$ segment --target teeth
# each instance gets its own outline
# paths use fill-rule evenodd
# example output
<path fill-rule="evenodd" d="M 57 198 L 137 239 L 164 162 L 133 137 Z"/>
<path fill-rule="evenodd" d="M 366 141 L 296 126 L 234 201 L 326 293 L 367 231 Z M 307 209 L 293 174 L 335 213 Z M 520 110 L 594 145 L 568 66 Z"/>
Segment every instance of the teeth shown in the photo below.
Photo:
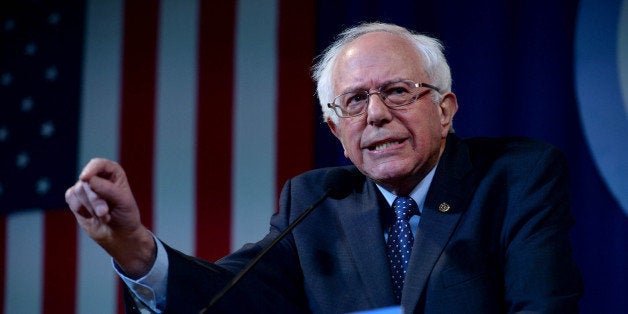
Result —
<path fill-rule="evenodd" d="M 375 146 L 375 150 L 380 150 L 385 149 L 389 147 L 398 143 L 399 142 L 385 142 L 387 143 L 382 143 Z"/>

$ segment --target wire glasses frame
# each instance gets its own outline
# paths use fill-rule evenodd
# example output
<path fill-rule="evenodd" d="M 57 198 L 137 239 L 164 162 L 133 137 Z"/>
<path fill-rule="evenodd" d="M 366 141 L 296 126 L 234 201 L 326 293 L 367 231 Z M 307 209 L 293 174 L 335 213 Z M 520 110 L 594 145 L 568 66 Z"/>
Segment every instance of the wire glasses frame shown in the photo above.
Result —
<path fill-rule="evenodd" d="M 368 106 L 371 95 L 377 94 L 386 106 L 390 108 L 402 107 L 411 104 L 429 92 L 429 90 L 419 94 L 419 88 L 423 87 L 440 92 L 439 88 L 433 85 L 426 83 L 419 83 L 409 80 L 402 80 L 384 84 L 377 89 L 377 91 L 371 92 L 366 90 L 360 91 L 353 91 L 341 94 L 335 97 L 332 103 L 328 103 L 327 107 L 333 110 L 339 118 L 344 118 L 355 117 L 365 113 Z"/>

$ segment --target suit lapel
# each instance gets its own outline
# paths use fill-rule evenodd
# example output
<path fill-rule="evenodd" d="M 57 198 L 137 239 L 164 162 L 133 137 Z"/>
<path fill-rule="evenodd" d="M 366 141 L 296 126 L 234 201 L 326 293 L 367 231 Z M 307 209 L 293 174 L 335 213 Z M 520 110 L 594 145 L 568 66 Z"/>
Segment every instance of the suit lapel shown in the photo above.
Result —
<path fill-rule="evenodd" d="M 413 248 L 402 295 L 402 304 L 408 313 L 414 312 L 420 297 L 423 293 L 432 270 L 447 244 L 461 217 L 474 190 L 474 180 L 471 174 L 472 166 L 466 146 L 454 136 L 449 136 L 447 140 L 447 146 L 440 160 L 433 180 L 427 195 L 418 230 Z"/>
<path fill-rule="evenodd" d="M 393 301 L 390 273 L 385 250 L 384 237 L 381 225 L 380 214 L 380 202 L 375 185 L 365 179 L 362 192 L 353 194 L 339 202 L 340 208 L 338 212 L 342 227 L 349 245 L 349 249 L 354 259 L 355 265 L 363 282 L 364 290 L 357 293 L 366 293 L 370 300 L 372 307 L 380 307 L 390 305 Z"/>

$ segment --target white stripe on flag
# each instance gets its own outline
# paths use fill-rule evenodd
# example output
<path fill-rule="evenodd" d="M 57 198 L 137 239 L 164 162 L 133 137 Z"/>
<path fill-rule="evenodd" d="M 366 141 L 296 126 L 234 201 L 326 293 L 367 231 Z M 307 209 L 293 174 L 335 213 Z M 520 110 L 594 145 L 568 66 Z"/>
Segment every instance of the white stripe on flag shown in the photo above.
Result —
<path fill-rule="evenodd" d="M 232 205 L 233 203 L 231 250 L 240 248 L 245 243 L 259 240 L 268 230 L 268 220 L 276 206 L 275 187 L 276 165 L 276 90 L 277 64 L 276 60 L 278 5 L 276 1 L 238 0 L 236 12 L 235 71 L 234 106 L 234 144 Z"/>
<path fill-rule="evenodd" d="M 96 0 L 87 2 L 82 99 L 79 143 L 79 170 L 93 157 L 102 157 L 116 160 L 119 155 L 119 130 L 121 66 L 123 11 L 122 1 Z M 110 257 L 87 236 L 81 229 L 78 244 L 77 313 L 115 313 L 117 301 L 116 276 L 112 270 Z"/>
<path fill-rule="evenodd" d="M 161 11 L 158 42 L 156 129 L 154 201 L 154 232 L 165 242 L 188 254 L 193 254 L 195 246 L 195 194 L 196 121 L 198 16 L 198 2 L 193 0 L 182 1 L 164 0 L 161 4 Z"/>
<path fill-rule="evenodd" d="M 5 302 L 4 313 L 40 313 L 43 302 L 43 288 L 41 284 L 43 280 L 43 259 L 44 250 L 43 243 L 44 215 L 42 211 L 38 209 L 21 212 L 16 212 L 6 216 L 7 231 L 6 246 L 7 253 L 5 278 L 6 282 L 5 289 Z"/>

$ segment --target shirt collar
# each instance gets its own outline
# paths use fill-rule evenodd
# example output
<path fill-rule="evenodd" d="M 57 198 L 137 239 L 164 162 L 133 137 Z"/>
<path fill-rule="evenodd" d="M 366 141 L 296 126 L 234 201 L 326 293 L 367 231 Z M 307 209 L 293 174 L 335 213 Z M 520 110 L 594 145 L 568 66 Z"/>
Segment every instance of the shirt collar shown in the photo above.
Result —
<path fill-rule="evenodd" d="M 409 195 L 417 204 L 421 213 L 422 213 L 423 207 L 426 197 L 428 191 L 434 176 L 436 169 L 438 165 L 436 165 L 414 188 Z M 391 206 L 397 195 L 394 194 L 380 186 L 381 185 L 376 184 L 376 185 L 385 198 L 389 205 Z"/>

